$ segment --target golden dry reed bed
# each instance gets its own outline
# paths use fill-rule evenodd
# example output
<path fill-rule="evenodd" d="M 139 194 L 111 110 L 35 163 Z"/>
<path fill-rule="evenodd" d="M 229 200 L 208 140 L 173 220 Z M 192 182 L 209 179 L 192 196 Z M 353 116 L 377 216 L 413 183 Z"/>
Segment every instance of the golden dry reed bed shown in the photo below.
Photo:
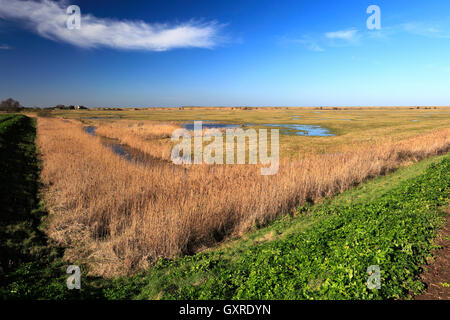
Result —
<path fill-rule="evenodd" d="M 96 124 L 97 128 L 96 132 L 100 135 L 120 140 L 119 142 L 140 150 L 153 157 L 168 160 L 170 160 L 171 151 L 171 147 L 170 143 L 165 143 L 164 139 L 170 139 L 172 132 L 180 127 L 179 125 L 168 123 L 162 124 L 152 121 L 136 121 L 122 120 L 120 121 L 111 123 L 109 122 L 100 122 Z"/>
<path fill-rule="evenodd" d="M 66 258 L 72 263 L 83 263 L 90 267 L 90 274 L 106 276 L 129 274 L 152 265 L 158 257 L 172 257 L 201 250 L 214 244 L 232 234 L 241 234 L 257 224 L 263 224 L 307 201 L 313 201 L 339 193 L 367 179 L 389 171 L 400 166 L 429 156 L 443 153 L 450 149 L 450 129 L 436 131 L 395 143 L 385 143 L 336 155 L 318 155 L 292 162 L 282 161 L 277 175 L 261 177 L 258 165 L 225 165 L 219 166 L 193 165 L 187 169 L 164 161 L 165 165 L 150 166 L 129 162 L 102 145 L 100 138 L 91 136 L 84 132 L 81 124 L 50 118 L 38 118 L 38 142 L 43 161 L 42 179 L 46 186 L 45 198 L 47 206 L 51 212 L 47 229 L 49 236 L 62 246 L 66 246 Z"/>

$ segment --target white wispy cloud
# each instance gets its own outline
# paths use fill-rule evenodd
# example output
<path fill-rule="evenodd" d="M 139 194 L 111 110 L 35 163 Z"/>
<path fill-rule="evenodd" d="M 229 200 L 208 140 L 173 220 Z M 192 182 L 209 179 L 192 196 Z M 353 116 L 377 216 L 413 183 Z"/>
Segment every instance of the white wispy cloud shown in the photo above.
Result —
<path fill-rule="evenodd" d="M 318 52 L 323 52 L 324 50 L 318 43 L 317 41 L 309 37 L 304 37 L 295 41 L 305 46 L 308 50 Z"/>
<path fill-rule="evenodd" d="M 13 49 L 8 45 L 4 44 L 0 44 L 0 50 L 8 50 Z"/>
<path fill-rule="evenodd" d="M 450 33 L 446 30 L 448 30 L 448 25 L 444 27 L 437 23 L 417 22 L 408 22 L 402 24 L 397 27 L 399 31 L 403 31 L 415 35 L 422 36 L 432 38 L 450 38 Z"/>
<path fill-rule="evenodd" d="M 323 52 L 326 48 L 331 47 L 337 47 L 357 45 L 361 35 L 357 29 L 346 29 L 348 30 L 343 30 L 327 32 L 313 35 L 309 34 L 303 35 L 299 38 L 290 40 L 291 43 L 298 43 L 302 44 L 305 48 L 311 51 L 319 52 Z"/>
<path fill-rule="evenodd" d="M 370 30 L 351 28 L 336 31 L 332 31 L 321 33 L 309 34 L 305 34 L 298 38 L 294 38 L 289 41 L 285 38 L 284 43 L 299 43 L 303 45 L 305 49 L 312 51 L 324 51 L 332 47 L 343 47 L 360 45 L 367 41 L 371 41 L 375 40 L 384 41 L 395 37 L 409 34 L 413 36 L 424 37 L 432 39 L 450 39 L 450 19 L 443 21 L 418 21 L 401 23 L 389 26 L 385 26 L 380 30 Z"/>
<path fill-rule="evenodd" d="M 325 37 L 328 39 L 336 40 L 355 41 L 358 37 L 358 30 L 356 29 L 349 29 L 347 30 L 342 30 L 330 32 L 325 33 Z"/>
<path fill-rule="evenodd" d="M 81 28 L 71 30 L 66 27 L 67 16 L 66 11 L 69 4 L 65 1 L 56 2 L 47 0 L 34 1 L 28 0 L 0 0 L 0 18 L 17 20 L 25 23 L 25 25 L 41 36 L 56 41 L 65 42 L 79 47 L 88 48 L 105 47 L 132 50 L 164 51 L 177 48 L 213 48 L 223 40 L 219 34 L 220 29 L 224 26 L 214 22 L 202 22 L 191 21 L 174 25 L 154 23 L 150 24 L 142 21 L 125 21 L 113 19 L 98 18 L 90 14 L 84 14 L 82 9 Z"/>

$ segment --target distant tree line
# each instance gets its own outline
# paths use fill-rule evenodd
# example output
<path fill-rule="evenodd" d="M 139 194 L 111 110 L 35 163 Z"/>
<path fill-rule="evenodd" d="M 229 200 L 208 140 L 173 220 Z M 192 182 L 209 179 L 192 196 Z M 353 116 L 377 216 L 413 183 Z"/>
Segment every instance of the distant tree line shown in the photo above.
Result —
<path fill-rule="evenodd" d="M 7 98 L 9 99 L 3 100 L 0 104 L 0 111 L 13 112 L 19 112 L 24 110 L 31 111 L 53 110 L 57 109 L 58 110 L 71 110 L 84 109 L 88 109 L 87 107 L 78 105 L 77 106 L 71 105 L 65 106 L 67 105 L 60 104 L 53 107 L 41 108 L 36 107 L 28 108 L 23 107 L 19 102 L 11 98 Z"/>
<path fill-rule="evenodd" d="M 24 109 L 24 107 L 17 101 L 11 98 L 4 100 L 0 103 L 0 111 L 14 112 L 18 112 Z"/>
<path fill-rule="evenodd" d="M 87 107 L 83 106 L 78 106 L 70 105 L 68 106 L 60 104 L 50 109 L 67 110 L 84 109 L 88 109 Z"/>

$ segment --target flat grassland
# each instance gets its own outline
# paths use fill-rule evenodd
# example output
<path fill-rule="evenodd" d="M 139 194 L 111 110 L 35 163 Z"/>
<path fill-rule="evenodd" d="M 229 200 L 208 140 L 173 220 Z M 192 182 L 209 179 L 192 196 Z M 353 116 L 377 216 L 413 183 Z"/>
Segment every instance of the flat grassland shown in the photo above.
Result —
<path fill-rule="evenodd" d="M 313 153 L 332 153 L 344 150 L 350 150 L 355 146 L 388 140 L 395 141 L 440 128 L 446 128 L 450 126 L 450 107 L 427 107 L 355 108 L 256 108 L 202 108 L 186 107 L 184 108 L 162 108 L 130 110 L 124 109 L 120 111 L 91 109 L 87 110 L 65 111 L 61 110 L 51 112 L 56 116 L 81 120 L 87 123 L 106 122 L 121 120 L 147 120 L 180 123 L 191 123 L 195 120 L 202 120 L 206 122 L 213 120 L 221 123 L 240 124 L 251 124 L 253 128 L 263 128 L 263 124 L 293 124 L 318 125 L 328 129 L 337 136 L 325 137 L 286 135 L 280 135 L 280 151 L 282 157 L 296 158 L 299 154 L 303 156 Z"/>

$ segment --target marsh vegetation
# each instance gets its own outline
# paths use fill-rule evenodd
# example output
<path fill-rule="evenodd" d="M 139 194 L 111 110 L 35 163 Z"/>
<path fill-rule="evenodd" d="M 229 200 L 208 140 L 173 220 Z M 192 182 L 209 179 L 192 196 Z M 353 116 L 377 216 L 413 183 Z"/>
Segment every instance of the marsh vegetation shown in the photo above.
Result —
<path fill-rule="evenodd" d="M 419 130 L 407 118 L 401 123 L 387 125 L 384 117 L 372 119 L 371 137 L 361 136 L 358 125 L 352 130 L 348 127 L 338 130 L 339 122 L 329 124 L 336 129 L 336 137 L 315 137 L 285 136 L 288 140 L 281 141 L 284 152 L 278 174 L 271 176 L 260 176 L 259 165 L 192 165 L 176 166 L 168 161 L 171 148 L 170 133 L 183 124 L 167 119 L 161 122 L 153 120 L 104 120 L 83 118 L 69 120 L 71 114 L 65 114 L 66 121 L 56 118 L 38 118 L 38 144 L 43 156 L 42 180 L 47 185 L 46 202 L 51 213 L 47 232 L 51 238 L 66 248 L 66 260 L 87 264 L 91 274 L 109 277 L 133 273 L 150 267 L 161 257 L 170 258 L 202 251 L 232 237 L 240 236 L 256 227 L 265 225 L 281 215 L 290 213 L 299 206 L 320 201 L 360 184 L 370 178 L 390 172 L 397 168 L 431 156 L 446 153 L 450 147 L 450 132 L 448 128 L 448 118 L 438 117 Z M 147 155 L 154 160 L 144 164 L 131 161 L 120 156 L 103 143 L 104 136 Z M 307 143 L 307 148 L 316 148 L 315 152 L 308 153 L 302 152 L 292 153 L 294 140 L 297 144 Z M 95 125 L 97 136 L 88 135 L 83 128 L 87 125 Z M 335 147 L 323 155 L 323 147 L 332 142 L 327 139 L 333 139 Z M 371 118 L 373 110 L 360 111 L 360 117 Z M 284 116 L 284 110 L 278 110 L 278 116 Z M 305 139 L 314 139 L 317 145 Z M 211 113 L 206 115 L 211 120 Z"/>

